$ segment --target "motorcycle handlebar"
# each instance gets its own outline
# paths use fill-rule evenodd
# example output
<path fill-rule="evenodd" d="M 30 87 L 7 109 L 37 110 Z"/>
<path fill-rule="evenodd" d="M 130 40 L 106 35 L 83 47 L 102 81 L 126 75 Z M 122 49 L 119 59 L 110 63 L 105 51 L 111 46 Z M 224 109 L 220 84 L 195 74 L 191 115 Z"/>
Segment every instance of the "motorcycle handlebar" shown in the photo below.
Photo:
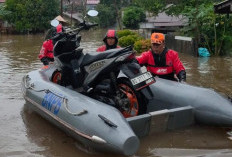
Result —
<path fill-rule="evenodd" d="M 72 36 L 75 34 L 77 34 L 82 30 L 84 29 L 87 30 L 95 26 L 98 26 L 98 24 L 86 24 L 85 21 L 79 25 L 80 27 L 75 29 L 59 33 L 53 37 L 51 39 L 55 41 L 57 41 L 63 38 L 63 37 L 67 37 Z"/>

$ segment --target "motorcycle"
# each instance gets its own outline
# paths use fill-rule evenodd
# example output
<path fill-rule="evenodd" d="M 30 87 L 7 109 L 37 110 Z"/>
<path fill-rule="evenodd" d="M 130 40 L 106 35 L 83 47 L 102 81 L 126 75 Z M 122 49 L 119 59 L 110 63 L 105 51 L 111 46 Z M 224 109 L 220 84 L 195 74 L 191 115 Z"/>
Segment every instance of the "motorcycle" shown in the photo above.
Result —
<path fill-rule="evenodd" d="M 80 46 L 81 36 L 78 34 L 83 30 L 88 30 L 98 24 L 89 24 L 84 20 L 77 29 L 69 30 L 59 34 L 53 38 L 56 44 L 54 46 L 54 58 L 59 68 L 52 74 L 52 81 L 63 86 L 67 86 L 71 85 L 74 90 L 93 98 L 113 106 L 120 110 L 124 117 L 130 117 L 146 113 L 148 100 L 154 96 L 149 87 L 149 85 L 155 83 L 155 80 L 151 73 L 147 71 L 145 67 L 141 67 L 136 61 L 135 55 L 132 46 L 121 48 L 108 50 L 102 53 L 83 53 L 83 49 L 79 48 Z"/>

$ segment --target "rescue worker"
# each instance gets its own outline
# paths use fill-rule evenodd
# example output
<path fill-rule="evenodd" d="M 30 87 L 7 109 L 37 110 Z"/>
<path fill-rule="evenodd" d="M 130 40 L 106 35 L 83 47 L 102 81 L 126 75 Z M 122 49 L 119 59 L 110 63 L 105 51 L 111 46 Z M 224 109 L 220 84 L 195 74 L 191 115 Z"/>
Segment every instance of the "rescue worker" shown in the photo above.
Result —
<path fill-rule="evenodd" d="M 47 39 L 49 40 L 44 41 L 42 47 L 40 51 L 39 58 L 43 64 L 44 65 L 48 65 L 50 61 L 51 62 L 54 62 L 53 49 L 53 41 L 51 39 Z"/>
<path fill-rule="evenodd" d="M 115 30 L 108 30 L 103 40 L 103 42 L 106 44 L 101 46 L 97 49 L 97 52 L 103 52 L 107 50 L 116 48 L 120 48 L 121 47 L 117 46 L 118 40 L 118 38 Z"/>
<path fill-rule="evenodd" d="M 60 16 L 57 16 L 55 19 L 59 21 L 59 25 L 48 30 L 47 34 L 46 32 L 45 41 L 43 43 L 42 47 L 40 51 L 39 58 L 43 64 L 44 65 L 48 65 L 50 61 L 51 62 L 54 62 L 53 50 L 53 46 L 54 44 L 52 40 L 50 39 L 58 33 L 62 32 L 63 30 L 62 22 L 63 23 L 67 22 Z"/>
<path fill-rule="evenodd" d="M 179 81 L 179 82 L 186 81 L 186 74 L 185 69 L 181 61 L 180 60 L 177 52 L 173 50 L 169 49 L 165 46 L 165 38 L 164 34 L 160 33 L 153 33 L 151 36 L 151 49 L 147 51 L 142 53 L 141 55 L 136 58 L 139 64 L 146 65 L 148 71 L 149 71 L 154 75 L 165 79 Z"/>

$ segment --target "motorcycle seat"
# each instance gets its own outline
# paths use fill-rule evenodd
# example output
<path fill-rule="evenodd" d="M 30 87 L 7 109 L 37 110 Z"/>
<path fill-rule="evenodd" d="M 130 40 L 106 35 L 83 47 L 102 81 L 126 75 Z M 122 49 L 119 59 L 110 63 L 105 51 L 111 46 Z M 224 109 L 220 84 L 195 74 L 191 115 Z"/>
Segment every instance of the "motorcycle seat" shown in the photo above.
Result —
<path fill-rule="evenodd" d="M 100 52 L 101 53 L 97 52 L 93 52 L 85 54 L 85 55 L 82 62 L 81 66 L 84 66 L 96 61 L 104 59 L 106 59 L 110 58 L 114 56 L 122 50 L 122 48 L 119 48 L 115 49 L 111 49 L 106 51 L 102 53 Z"/>

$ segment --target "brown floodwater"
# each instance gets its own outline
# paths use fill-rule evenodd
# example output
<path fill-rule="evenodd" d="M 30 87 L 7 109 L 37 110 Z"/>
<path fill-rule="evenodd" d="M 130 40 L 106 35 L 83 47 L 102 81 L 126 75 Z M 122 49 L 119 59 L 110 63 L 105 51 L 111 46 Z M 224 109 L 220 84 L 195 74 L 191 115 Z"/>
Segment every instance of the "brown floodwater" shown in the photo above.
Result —
<path fill-rule="evenodd" d="M 38 54 L 41 47 L 44 35 L 0 35 L 0 125 L 0 157 L 9 157 L 13 156 L 22 157 L 72 157 L 76 156 L 87 157 L 120 157 L 112 154 L 104 154 L 95 152 L 88 148 L 84 147 L 79 143 L 51 124 L 32 111 L 28 109 L 22 96 L 20 84 L 22 77 L 28 72 L 40 68 L 42 65 L 38 58 Z M 232 142 L 228 137 L 227 132 L 232 130 L 229 128 L 220 128 L 195 125 L 186 128 L 173 131 L 169 131 L 142 138 L 140 148 L 134 157 L 207 157 L 232 157 Z M 198 58 L 185 54 L 179 54 L 186 68 L 187 74 L 187 83 L 194 85 L 213 89 L 222 94 L 232 96 L 232 58 L 223 57 Z M 94 51 L 99 46 L 104 35 L 105 31 L 90 31 L 82 34 L 82 42 L 81 47 L 85 48 L 84 52 Z"/>

